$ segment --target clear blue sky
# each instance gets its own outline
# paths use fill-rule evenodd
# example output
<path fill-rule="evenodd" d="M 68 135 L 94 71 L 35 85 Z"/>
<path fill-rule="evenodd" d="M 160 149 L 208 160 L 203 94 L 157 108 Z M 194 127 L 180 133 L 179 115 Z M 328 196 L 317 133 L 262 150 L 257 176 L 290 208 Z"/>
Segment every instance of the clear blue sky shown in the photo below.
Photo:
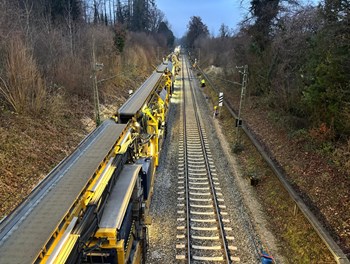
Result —
<path fill-rule="evenodd" d="M 167 0 L 156 0 L 157 7 L 162 11 L 163 11 L 168 21 L 175 36 L 179 38 L 183 36 L 187 30 L 187 26 L 192 16 L 200 16 L 204 24 L 206 24 L 210 33 L 216 35 L 218 34 L 220 26 L 223 23 L 231 28 L 235 28 L 238 22 L 240 22 L 248 10 L 240 7 L 240 0 L 173 0 L 171 1 Z"/>
<path fill-rule="evenodd" d="M 201 16 L 203 23 L 207 25 L 210 34 L 218 35 L 220 26 L 223 23 L 229 27 L 235 29 L 238 23 L 243 20 L 244 16 L 248 14 L 248 8 L 251 0 L 244 0 L 243 2 L 245 7 L 240 6 L 240 0 L 171 0 L 173 1 L 165 0 L 156 0 L 157 7 L 162 11 L 163 11 L 168 21 L 175 36 L 179 38 L 185 34 L 187 30 L 187 26 L 192 16 Z M 309 3 L 316 4 L 321 0 L 303 0 L 304 4 Z"/>

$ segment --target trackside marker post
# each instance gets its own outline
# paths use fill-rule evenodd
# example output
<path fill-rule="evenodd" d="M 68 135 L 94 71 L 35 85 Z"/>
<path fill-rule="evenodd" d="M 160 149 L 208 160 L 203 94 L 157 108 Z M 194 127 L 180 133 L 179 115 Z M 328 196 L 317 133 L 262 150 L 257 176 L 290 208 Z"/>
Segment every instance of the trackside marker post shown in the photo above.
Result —
<path fill-rule="evenodd" d="M 219 95 L 218 110 L 217 116 L 218 115 L 220 115 L 218 114 L 222 111 L 220 111 L 222 106 L 223 106 L 223 92 L 220 92 Z"/>

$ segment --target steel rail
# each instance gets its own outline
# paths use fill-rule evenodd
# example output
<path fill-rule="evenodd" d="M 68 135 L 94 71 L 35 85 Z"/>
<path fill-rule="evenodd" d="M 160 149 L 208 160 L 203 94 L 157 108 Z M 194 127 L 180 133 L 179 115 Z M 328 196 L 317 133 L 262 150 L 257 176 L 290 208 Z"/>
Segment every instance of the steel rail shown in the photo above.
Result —
<path fill-rule="evenodd" d="M 221 217 L 220 210 L 218 203 L 217 196 L 212 177 L 212 173 L 209 164 L 209 162 L 203 135 L 201 123 L 198 112 L 198 105 L 193 87 L 191 82 L 189 82 L 190 89 L 193 100 L 193 105 L 195 116 L 197 126 L 201 144 L 202 151 L 203 151 L 206 169 L 208 173 L 208 177 L 212 194 L 214 206 L 215 214 L 216 212 L 217 224 L 218 224 L 221 238 L 223 247 L 224 255 L 227 264 L 231 264 L 230 252 L 229 254 L 228 244 L 225 233 L 224 229 L 224 225 Z M 185 66 L 188 74 L 190 80 L 193 76 L 191 77 L 190 71 L 188 68 L 188 64 L 187 57 L 183 57 L 186 61 Z"/>
<path fill-rule="evenodd" d="M 186 207 L 186 211 L 187 239 L 187 263 L 190 264 L 191 262 L 191 253 L 190 234 L 191 230 L 190 219 L 190 209 L 189 202 L 190 204 L 189 194 L 188 173 L 187 150 L 186 123 L 186 99 L 184 94 L 185 88 L 184 74 L 182 70 L 181 72 L 182 78 L 183 103 L 182 103 L 183 125 L 183 142 L 184 164 L 184 173 L 185 183 Z M 182 69 L 184 69 L 184 60 L 182 60 Z"/>
<path fill-rule="evenodd" d="M 242 125 L 242 129 L 251 141 L 260 154 L 275 174 L 283 186 L 305 217 L 313 227 L 316 232 L 325 244 L 329 250 L 332 254 L 335 260 L 339 264 L 350 264 L 349 260 L 339 246 L 321 223 L 311 211 L 301 198 L 289 183 L 285 174 L 277 163 L 270 158 L 269 154 L 265 151 L 263 146 L 257 139 L 251 130 L 249 126 L 244 123 Z M 233 107 L 231 103 L 224 99 L 224 105 L 236 120 L 238 116 Z M 215 92 L 219 92 L 219 91 L 208 76 L 204 72 L 201 68 L 197 67 L 201 73 L 209 83 Z"/>

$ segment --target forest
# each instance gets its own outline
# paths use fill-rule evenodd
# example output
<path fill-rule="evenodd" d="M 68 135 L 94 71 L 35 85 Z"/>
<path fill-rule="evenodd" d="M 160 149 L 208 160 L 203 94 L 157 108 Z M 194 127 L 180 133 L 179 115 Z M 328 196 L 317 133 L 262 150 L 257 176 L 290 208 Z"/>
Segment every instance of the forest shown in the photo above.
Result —
<path fill-rule="evenodd" d="M 226 80 L 240 82 L 239 75 L 234 73 L 236 66 L 249 65 L 249 80 L 248 89 L 249 97 L 257 99 L 259 103 L 271 109 L 290 131 L 311 140 L 336 156 L 344 156 L 341 165 L 350 170 L 350 142 L 350 25 L 349 21 L 350 3 L 345 0 L 328 0 L 322 1 L 316 6 L 299 1 L 267 0 L 249 1 L 249 12 L 238 29 L 233 30 L 224 24 L 220 27 L 218 36 L 211 36 L 206 25 L 202 21 L 200 17 L 193 16 L 188 25 L 188 31 L 183 41 L 193 52 L 196 57 L 200 57 L 200 64 L 203 69 L 211 65 L 224 69 L 222 78 Z"/>
<path fill-rule="evenodd" d="M 93 96 L 91 76 L 95 71 L 94 60 L 104 65 L 103 70 L 97 73 L 100 79 L 111 78 L 116 72 L 131 71 L 135 66 L 147 71 L 148 62 L 154 63 L 167 53 L 174 43 L 175 38 L 162 11 L 158 9 L 154 0 L 135 0 L 131 1 L 109 0 L 38 0 L 21 0 L 15 1 L 1 0 L 0 21 L 0 102 L 3 108 L 20 113 L 30 113 L 35 115 L 55 109 L 55 102 L 65 94 L 88 98 Z M 334 141 L 347 139 L 350 134 L 350 95 L 349 76 L 350 72 L 349 45 L 349 0 L 325 0 L 317 6 L 305 4 L 301 1 L 287 0 L 255 0 L 249 2 L 249 12 L 238 28 L 234 30 L 223 24 L 219 30 L 219 36 L 210 36 L 207 26 L 202 21 L 200 17 L 195 16 L 189 21 L 187 34 L 180 40 L 191 50 L 201 54 L 201 64 L 205 66 L 212 65 L 224 67 L 227 80 L 235 65 L 249 64 L 249 94 L 263 98 L 266 104 L 288 116 L 290 125 L 299 128 L 313 128 L 316 139 Z M 115 86 L 120 75 L 105 82 L 101 82 L 102 100 L 104 90 Z"/>
<path fill-rule="evenodd" d="M 135 0 L 124 3 L 117 1 L 44 0 L 23 0 L 13 1 L 1 0 L 0 5 L 0 101 L 3 108 L 18 113 L 38 116 L 58 111 L 57 105 L 66 99 L 76 96 L 80 99 L 91 99 L 93 93 L 91 75 L 97 73 L 100 80 L 109 79 L 105 82 L 100 82 L 99 88 L 102 93 L 101 97 L 103 101 L 105 91 L 109 89 L 115 90 L 116 83 L 123 83 L 121 72 L 128 72 L 137 76 L 149 72 L 150 65 L 160 62 L 160 56 L 165 54 L 174 42 L 174 37 L 163 14 L 156 6 L 154 1 Z M 103 70 L 94 69 L 97 64 L 103 64 Z M 112 77 L 118 72 L 119 76 Z"/>

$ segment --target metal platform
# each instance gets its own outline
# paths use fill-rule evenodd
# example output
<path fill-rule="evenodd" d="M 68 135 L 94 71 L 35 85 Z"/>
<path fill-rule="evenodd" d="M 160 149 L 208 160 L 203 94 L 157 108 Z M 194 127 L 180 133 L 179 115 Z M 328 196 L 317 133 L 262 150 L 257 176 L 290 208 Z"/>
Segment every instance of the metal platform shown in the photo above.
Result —
<path fill-rule="evenodd" d="M 164 73 L 167 68 L 168 68 L 169 72 L 170 71 L 172 70 L 172 66 L 171 62 L 167 61 L 164 61 L 163 63 L 158 66 L 156 71 L 159 73 Z"/>
<path fill-rule="evenodd" d="M 104 211 L 104 213 L 99 224 L 100 229 L 111 229 L 112 231 L 119 230 L 122 224 L 126 210 L 128 206 L 138 175 L 143 165 L 125 165 L 119 176 L 115 185 L 112 190 Z"/>
<path fill-rule="evenodd" d="M 140 111 L 147 101 L 147 100 L 152 94 L 152 90 L 156 88 L 157 83 L 160 81 L 162 76 L 167 68 L 171 72 L 172 66 L 170 61 L 165 61 L 157 67 L 156 71 L 154 71 L 152 75 L 144 82 L 126 102 L 119 108 L 118 113 L 118 118 L 120 123 L 125 123 L 132 117 Z"/>
<path fill-rule="evenodd" d="M 70 156 L 63 161 L 40 183 L 29 197 L 8 217 L 0 224 L 0 261 L 2 264 L 29 263 L 33 263 L 37 258 L 39 254 L 50 239 L 57 228 L 83 191 L 100 164 L 110 151 L 127 125 L 116 124 L 113 120 L 107 120 L 87 137 Z"/>
<path fill-rule="evenodd" d="M 123 106 L 119 108 L 118 113 L 119 122 L 123 123 L 127 121 L 137 113 L 145 104 L 147 100 L 150 96 L 152 92 L 153 89 L 155 89 L 156 85 L 160 80 L 163 74 L 164 73 L 154 72 L 136 91 L 123 105 Z"/>

